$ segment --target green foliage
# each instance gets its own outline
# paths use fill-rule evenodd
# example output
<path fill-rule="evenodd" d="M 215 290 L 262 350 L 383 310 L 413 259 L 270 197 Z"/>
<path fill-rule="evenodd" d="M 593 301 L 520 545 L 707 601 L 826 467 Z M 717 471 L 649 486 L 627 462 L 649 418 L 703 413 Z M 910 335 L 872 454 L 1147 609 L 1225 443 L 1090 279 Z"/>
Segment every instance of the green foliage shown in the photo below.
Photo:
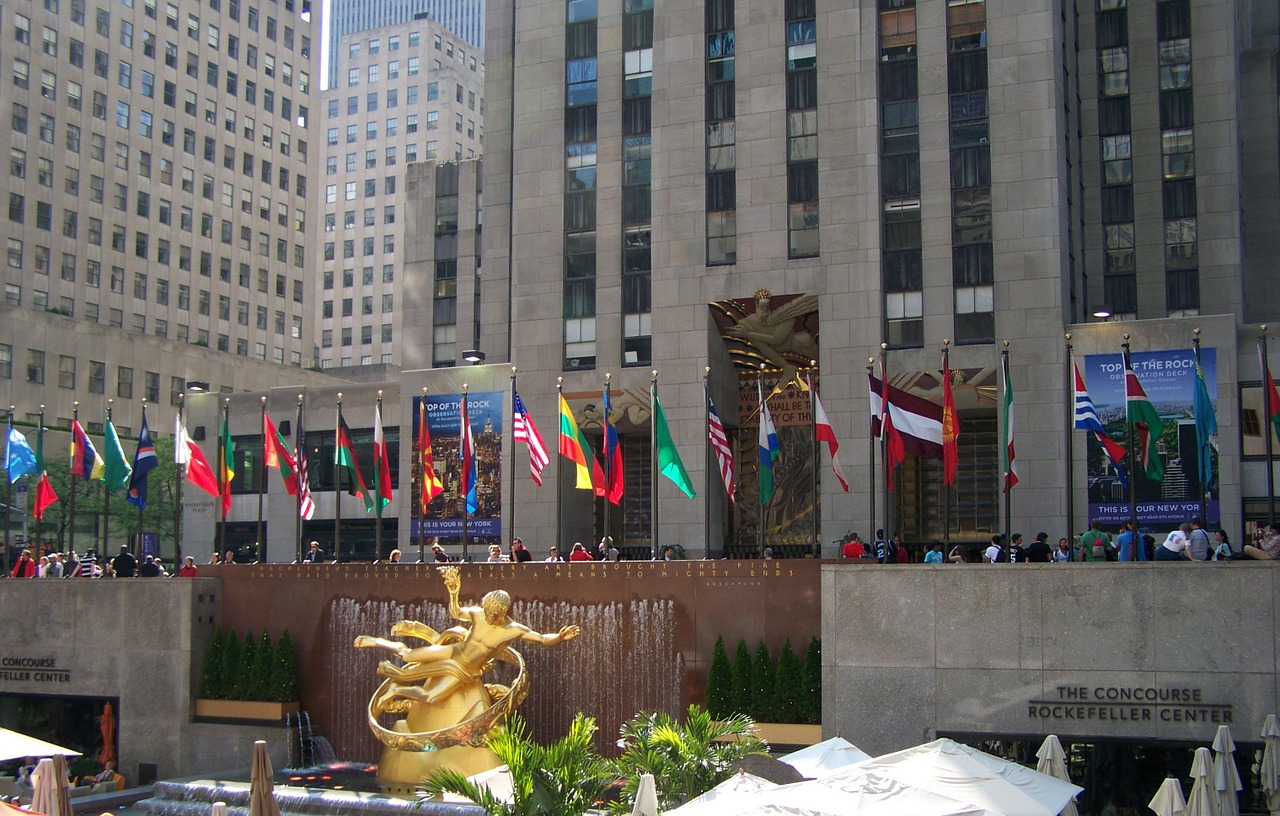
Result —
<path fill-rule="evenodd" d="M 728 657 L 723 637 L 718 637 L 708 674 L 706 693 L 706 708 L 713 717 L 724 719 L 733 713 L 733 676 L 732 667 Z"/>
<path fill-rule="evenodd" d="M 735 773 L 739 762 L 747 755 L 767 753 L 768 745 L 756 735 L 753 720 L 740 714 L 718 719 L 706 710 L 695 705 L 689 707 L 683 724 L 664 712 L 638 714 L 620 728 L 623 753 L 609 764 L 615 774 L 625 780 L 619 800 L 609 806 L 614 814 L 629 813 L 633 808 L 641 773 L 650 773 L 654 775 L 660 811 L 670 810 L 709 790 Z"/>
<path fill-rule="evenodd" d="M 281 635 L 275 648 L 269 692 L 267 699 L 283 702 L 299 700 L 297 686 L 297 665 L 296 650 L 286 629 Z"/>
<path fill-rule="evenodd" d="M 215 630 L 205 657 L 202 680 L 201 697 L 208 699 L 220 699 L 224 692 L 224 661 L 225 638 L 222 630 L 220 626 Z"/>
<path fill-rule="evenodd" d="M 436 796 L 446 791 L 463 796 L 482 806 L 489 816 L 580 816 L 595 805 L 610 779 L 608 766 L 590 747 L 596 728 L 595 720 L 579 713 L 572 723 L 566 736 L 545 748 L 532 741 L 526 721 L 514 714 L 505 726 L 489 736 L 487 746 L 509 767 L 514 797 L 510 803 L 497 800 L 487 788 L 478 787 L 456 770 L 439 770 L 423 781 L 421 792 L 428 796 Z"/>
<path fill-rule="evenodd" d="M 273 665 L 275 656 L 275 651 L 268 632 L 264 629 L 255 649 L 253 664 L 247 680 L 249 686 L 248 690 L 247 699 L 258 701 L 266 701 L 271 699 L 271 686 Z"/>
<path fill-rule="evenodd" d="M 774 716 L 777 722 L 788 723 L 802 722 L 800 714 L 804 706 L 804 690 L 802 680 L 802 666 L 788 638 L 785 642 L 778 659 L 774 682 L 773 694 Z"/>
<path fill-rule="evenodd" d="M 226 635 L 223 652 L 222 687 L 222 693 L 219 699 L 238 699 L 237 692 L 238 679 L 241 672 L 241 647 L 237 636 L 233 630 Z"/>
<path fill-rule="evenodd" d="M 737 645 L 732 671 L 732 706 L 737 713 L 748 713 L 754 693 L 753 671 L 754 667 L 751 655 L 744 638 Z"/>
<path fill-rule="evenodd" d="M 821 648 L 820 641 L 815 636 L 811 641 L 807 649 L 802 671 L 803 704 L 800 713 L 801 717 L 800 722 L 815 724 L 821 723 L 822 699 L 822 679 Z"/>
<path fill-rule="evenodd" d="M 750 701 L 749 713 L 757 722 L 776 722 L 774 699 L 774 683 L 776 671 L 774 662 L 765 643 L 761 640 L 756 651 L 752 673 L 753 685 L 753 695 Z"/>

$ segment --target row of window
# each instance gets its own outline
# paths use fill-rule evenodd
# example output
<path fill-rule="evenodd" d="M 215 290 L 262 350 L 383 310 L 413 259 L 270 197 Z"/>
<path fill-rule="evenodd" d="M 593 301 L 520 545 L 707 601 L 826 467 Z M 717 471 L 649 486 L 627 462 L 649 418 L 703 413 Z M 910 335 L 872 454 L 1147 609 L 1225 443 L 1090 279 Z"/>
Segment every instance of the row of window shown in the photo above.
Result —
<path fill-rule="evenodd" d="M 353 329 L 349 327 L 339 329 L 339 339 L 340 347 L 351 347 L 353 343 Z M 393 324 L 382 324 L 380 331 L 380 342 L 384 344 L 391 344 L 394 340 Z M 334 333 L 332 329 L 323 329 L 321 333 L 321 348 L 325 349 L 334 348 Z M 372 345 L 374 326 L 361 326 L 360 331 L 360 345 Z M 451 363 L 454 359 L 450 357 L 446 362 Z"/>
<path fill-rule="evenodd" d="M 563 366 L 566 370 L 594 368 L 596 357 L 596 238 L 597 96 L 598 12 L 595 0 L 566 0 L 565 71 L 565 110 L 564 254 L 563 305 Z"/>
<path fill-rule="evenodd" d="M 368 257 L 375 254 L 376 240 L 372 235 L 362 239 L 362 246 L 361 257 Z M 382 235 L 382 242 L 381 253 L 386 254 L 395 253 L 395 239 L 393 234 Z M 355 252 L 355 239 L 347 239 L 342 242 L 342 258 L 349 259 L 356 257 Z M 331 241 L 324 244 L 324 261 L 330 261 L 335 260 L 336 245 Z"/>

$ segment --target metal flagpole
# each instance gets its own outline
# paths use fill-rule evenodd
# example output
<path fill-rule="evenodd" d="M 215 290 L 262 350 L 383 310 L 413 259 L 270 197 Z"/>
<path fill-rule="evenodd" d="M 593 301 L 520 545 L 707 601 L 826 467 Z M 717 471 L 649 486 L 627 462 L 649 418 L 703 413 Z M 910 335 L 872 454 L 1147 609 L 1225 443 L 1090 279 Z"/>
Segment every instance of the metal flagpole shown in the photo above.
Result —
<path fill-rule="evenodd" d="M 39 449 L 42 455 L 42 463 L 43 461 L 43 442 L 45 405 L 41 403 L 38 418 L 38 425 L 37 429 Z M 35 519 L 35 539 L 38 543 L 41 539 L 41 532 L 43 513 L 42 511 L 41 517 Z M 8 563 L 9 553 L 8 547 L 6 546 L 5 556 L 6 574 L 9 573 Z M 45 474 L 42 472 L 36 475 L 42 480 Z M 37 494 L 34 498 L 38 502 L 38 489 Z"/>
<path fill-rule="evenodd" d="M 463 510 L 461 532 L 462 556 L 463 562 L 468 562 L 468 523 L 470 512 L 468 501 L 469 487 L 467 480 L 467 465 L 464 460 L 460 469 L 460 497 Z M 459 452 L 462 454 L 470 419 L 467 414 L 468 384 L 464 383 L 462 387 L 462 403 L 460 417 L 463 421 L 460 431 L 459 440 Z M 471 453 L 473 464 L 475 453 L 474 449 Z"/>
<path fill-rule="evenodd" d="M 337 422 L 335 428 L 335 451 L 334 455 L 335 489 L 334 542 L 334 563 L 340 563 L 340 552 L 341 502 L 343 469 L 337 465 L 341 449 L 342 409 L 343 395 L 340 391 L 337 395 L 336 408 Z"/>
<path fill-rule="evenodd" d="M 1206 496 L 1210 485 L 1206 482 L 1199 484 L 1198 514 L 1202 527 L 1207 528 L 1208 521 Z M 1193 329 L 1193 350 L 1197 372 L 1197 376 L 1201 376 L 1203 369 L 1201 363 L 1201 348 L 1200 331 L 1198 327 Z M 1200 477 L 1207 469 L 1211 471 L 1211 461 L 1207 468 L 1204 464 L 1198 468 L 1197 481 L 1200 481 Z M 1198 445 L 1197 461 L 1199 465 L 1199 458 L 1205 455 L 1205 450 Z"/>
<path fill-rule="evenodd" d="M 556 521 L 556 537 L 555 544 L 558 553 L 560 545 L 563 540 L 563 505 L 564 493 L 563 464 L 564 454 L 557 454 Z M 559 404 L 563 399 L 563 377 L 557 377 L 557 386 L 558 402 L 556 411 L 558 428 L 557 437 L 557 448 L 560 449 L 559 441 L 563 438 L 564 429 L 562 424 L 563 420 Z"/>
<path fill-rule="evenodd" d="M 889 378 L 887 363 L 888 343 L 882 343 L 880 356 L 882 388 L 881 393 L 882 428 L 881 435 L 881 454 L 885 470 L 884 489 L 884 512 L 885 516 L 884 539 L 886 543 L 885 552 L 888 551 L 887 542 L 892 540 L 894 521 L 894 509 L 892 505 L 894 492 L 890 487 L 892 480 L 889 458 L 887 454 L 887 437 L 884 429 L 885 416 L 892 422 L 890 405 Z"/>
<path fill-rule="evenodd" d="M 427 494 L 428 483 L 426 473 L 427 466 L 422 443 L 424 430 L 429 434 L 426 400 L 429 391 L 424 385 L 418 408 L 418 461 L 420 470 L 419 475 L 419 499 L 416 510 L 418 514 L 418 533 L 419 563 L 425 563 L 425 551 L 426 527 L 425 523 L 430 500 Z"/>
<path fill-rule="evenodd" d="M 109 549 L 110 487 L 104 479 L 102 486 L 103 504 L 103 531 L 102 548 L 104 553 L 110 553 Z M 113 405 L 114 400 L 109 398 L 107 401 L 106 418 L 108 425 L 112 423 Z"/>
<path fill-rule="evenodd" d="M 219 552 L 226 553 L 226 511 L 223 497 L 227 495 L 228 487 L 224 484 L 225 476 L 225 464 L 224 435 L 220 427 L 218 432 L 216 472 L 219 491 L 218 505 L 221 519 L 218 530 Z M 229 429 L 229 398 L 224 398 L 221 414 L 223 426 Z"/>
<path fill-rule="evenodd" d="M 658 456 L 657 446 L 655 406 L 656 406 L 658 373 L 656 369 L 651 371 L 651 414 L 650 443 L 651 515 L 651 529 L 652 557 L 656 560 L 660 553 L 658 538 L 659 524 L 659 489 L 657 460 Z"/>
<path fill-rule="evenodd" d="M 1264 416 L 1263 433 L 1265 438 L 1266 472 L 1268 503 L 1268 523 L 1276 522 L 1273 445 L 1272 435 L 1274 431 L 1268 427 L 1270 420 L 1269 413 L 1271 409 L 1269 385 L 1266 381 L 1269 371 L 1267 325 L 1263 323 L 1260 327 L 1258 344 L 1263 374 L 1263 412 Z"/>
<path fill-rule="evenodd" d="M 709 381 L 710 367 L 705 367 L 703 383 L 704 397 L 704 541 L 704 560 L 710 560 L 711 512 L 711 475 L 713 468 L 718 471 L 718 465 L 713 460 L 713 454 L 710 443 L 710 415 L 709 408 L 710 404 Z"/>
<path fill-rule="evenodd" d="M 382 494 L 375 490 L 375 559 L 379 561 L 382 557 Z M 380 388 L 377 393 L 376 406 L 378 421 L 381 426 L 382 418 L 383 392 Z M 376 448 L 378 445 L 382 444 L 379 440 L 375 440 L 375 459 L 382 455 Z M 375 485 L 379 474 L 375 466 Z"/>
<path fill-rule="evenodd" d="M 1129 488 L 1128 493 L 1130 530 L 1132 534 L 1131 543 L 1131 555 L 1136 561 L 1137 547 L 1141 546 L 1142 539 L 1138 530 L 1138 524 L 1136 500 L 1136 487 L 1137 479 L 1135 441 L 1133 424 L 1130 420 L 1129 411 L 1128 374 L 1132 366 L 1130 352 L 1129 333 L 1124 333 L 1123 338 L 1123 365 L 1125 382 L 1124 386 L 1128 451 L 1127 456 L 1127 462 L 1129 470 Z"/>
<path fill-rule="evenodd" d="M 141 505 L 137 507 L 137 522 L 136 539 L 141 545 L 144 522 L 143 515 L 144 509 Z M 146 400 L 144 397 L 141 402 L 142 426 L 146 428 Z M 181 562 L 177 561 L 175 566 L 181 566 Z M 126 484 L 126 495 L 128 495 L 128 487 Z M 157 547 L 159 550 L 159 542 L 157 542 Z"/>
<path fill-rule="evenodd" d="M 815 397 L 813 374 L 817 367 L 817 360 L 811 360 L 809 370 L 805 373 L 808 387 L 811 419 L 811 480 L 813 495 L 813 551 L 815 559 L 821 557 L 820 521 L 820 474 L 819 467 L 820 451 L 817 436 Z"/>
<path fill-rule="evenodd" d="M 260 427 L 262 434 L 260 465 L 258 471 L 258 511 L 255 535 L 256 556 L 258 563 L 262 563 L 264 559 L 263 528 L 264 495 L 266 482 L 266 456 L 267 440 L 266 436 L 267 396 L 260 397 L 262 417 L 260 423 Z"/>
<path fill-rule="evenodd" d="M 183 564 L 182 545 L 182 517 L 184 480 L 185 474 L 182 467 L 177 464 L 175 455 L 175 494 L 176 498 L 174 508 L 175 559 L 178 565 Z M 178 394 L 177 415 L 177 425 L 179 429 L 184 428 L 183 421 L 183 412 L 185 400 L 185 392 Z M 177 446 L 181 445 L 185 447 L 185 439 L 180 436 L 174 436 L 175 454 Z M 43 431 L 43 405 L 41 423 Z"/>
<path fill-rule="evenodd" d="M 944 527 L 943 534 L 944 550 L 950 553 L 950 527 L 951 485 L 947 483 L 946 476 L 945 451 L 944 454 L 944 465 L 942 472 L 943 523 Z M 942 357 L 944 377 L 949 375 L 949 339 L 943 339 Z M 946 437 L 947 431 L 946 425 L 944 421 L 944 447 L 947 443 Z"/>
<path fill-rule="evenodd" d="M 757 558 L 763 559 L 765 518 L 765 502 L 761 493 L 758 497 L 757 544 Z M 764 421 L 764 411 L 767 398 L 763 391 L 763 381 L 765 364 L 761 363 L 757 374 L 758 394 L 761 402 L 757 410 L 757 421 L 761 423 Z M 759 448 L 759 441 L 757 441 L 758 477 L 758 495 L 760 492 L 764 467 Z M 771 452 L 767 454 L 771 459 Z M 757 439 L 761 436 L 758 432 Z"/>
<path fill-rule="evenodd" d="M 509 513 L 508 517 L 509 541 L 515 537 L 515 524 L 516 480 L 516 445 L 514 437 L 514 421 L 512 421 L 509 462 Z M 510 383 L 511 392 L 509 417 L 514 420 L 515 406 L 517 367 L 511 366 Z M 511 554 L 514 560 L 515 553 L 511 550 Z"/>
<path fill-rule="evenodd" d="M 71 485 L 68 508 L 70 519 L 68 527 L 69 550 L 74 552 L 76 511 L 75 502 L 78 478 L 74 472 L 74 463 L 73 461 L 70 476 L 70 485 Z M 72 436 L 74 442 L 74 427 L 78 422 L 78 411 L 79 401 L 73 401 L 73 423 Z M 76 452 L 83 460 L 83 451 Z"/>
<path fill-rule="evenodd" d="M 1075 388 L 1072 334 L 1065 334 L 1066 368 L 1065 374 L 1067 399 L 1065 408 L 1066 462 L 1066 506 L 1067 510 L 1066 527 L 1066 536 L 1072 553 L 1074 553 L 1074 458 L 1074 394 Z M 1136 549 L 1132 552 L 1136 555 Z"/>
<path fill-rule="evenodd" d="M 1000 443 L 1002 450 L 1002 460 L 1005 464 L 1005 472 L 1002 476 L 1004 484 L 1004 545 L 1001 551 L 1001 560 L 1008 562 L 1012 561 L 1011 505 L 1012 501 L 1012 488 L 1010 484 L 1013 466 L 1013 460 L 1008 451 L 1009 431 L 1009 413 L 1006 409 L 1003 415 L 1004 429 Z M 1001 351 L 1004 393 L 1002 395 L 1002 405 L 1005 397 L 1009 392 L 1010 385 L 1009 366 L 1009 341 L 1005 340 Z"/>
<path fill-rule="evenodd" d="M 611 418 L 611 373 L 606 372 L 604 388 L 605 396 L 605 407 L 602 430 L 602 438 L 601 451 L 603 455 L 604 463 L 603 471 L 605 480 L 604 489 L 605 493 L 603 504 L 603 531 L 602 536 L 610 536 L 610 529 L 609 525 L 610 515 L 612 473 L 608 431 Z"/>
<path fill-rule="evenodd" d="M 4 539 L 5 548 L 4 555 L 4 565 L 5 575 L 9 574 L 10 568 L 9 563 L 10 541 L 11 529 L 10 531 L 11 516 L 12 484 L 11 480 L 6 478 L 5 483 L 5 506 Z M 6 438 L 6 468 L 12 461 L 12 453 L 8 448 L 12 435 L 14 414 L 17 406 L 10 405 L 8 421 L 9 432 Z M 41 554 L 39 550 L 39 542 L 37 538 L 35 555 L 38 559 Z"/>
<path fill-rule="evenodd" d="M 877 476 L 876 454 L 877 437 L 869 434 L 869 471 L 871 482 L 868 494 L 870 529 L 874 533 L 876 522 Z M 866 367 L 869 385 L 874 372 L 875 357 L 869 357 Z M 883 388 L 881 394 L 881 410 L 883 413 Z M 843 548 L 840 554 L 843 555 Z"/>
<path fill-rule="evenodd" d="M 305 438 L 303 434 L 303 411 L 304 395 L 298 394 L 294 434 L 295 462 L 296 498 L 295 529 L 294 533 L 295 553 L 295 561 L 300 564 L 303 559 L 302 530 L 302 503 L 303 499 L 301 466 L 305 453 L 303 449 Z"/>

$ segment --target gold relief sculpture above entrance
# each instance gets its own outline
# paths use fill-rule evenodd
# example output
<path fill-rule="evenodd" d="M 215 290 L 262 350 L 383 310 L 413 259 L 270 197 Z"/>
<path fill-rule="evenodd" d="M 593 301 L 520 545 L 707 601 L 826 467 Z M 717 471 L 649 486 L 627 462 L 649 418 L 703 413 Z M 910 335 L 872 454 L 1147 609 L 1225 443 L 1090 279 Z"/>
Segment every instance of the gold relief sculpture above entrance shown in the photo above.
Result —
<path fill-rule="evenodd" d="M 759 289 L 752 298 L 712 302 L 709 306 L 731 358 L 738 367 L 756 374 L 762 364 L 781 373 L 784 383 L 796 378 L 798 369 L 805 367 L 818 358 L 818 297 L 810 294 L 774 296 L 768 289 Z"/>
<path fill-rule="evenodd" d="M 564 626 L 555 634 L 541 634 L 510 618 L 511 597 L 503 589 L 485 594 L 479 606 L 461 606 L 458 601 L 461 579 L 458 567 L 439 568 L 449 595 L 448 610 L 451 617 L 471 626 L 456 626 L 440 632 L 418 621 L 401 621 L 393 626 L 391 635 L 423 641 L 425 645 L 414 647 L 400 641 L 362 635 L 354 639 L 356 648 L 379 648 L 389 651 L 402 662 L 383 660 L 377 672 L 384 679 L 368 703 L 368 722 L 376 737 L 386 745 L 377 775 L 386 784 L 413 786 L 435 769 L 450 767 L 468 776 L 501 764 L 485 745 L 487 736 L 526 698 L 530 688 L 523 657 L 509 646 L 518 640 L 551 646 L 576 637 L 581 631 L 577 625 Z M 500 662 L 515 676 L 508 684 L 484 681 Z M 395 715 L 404 715 L 387 725 L 383 722 Z"/>

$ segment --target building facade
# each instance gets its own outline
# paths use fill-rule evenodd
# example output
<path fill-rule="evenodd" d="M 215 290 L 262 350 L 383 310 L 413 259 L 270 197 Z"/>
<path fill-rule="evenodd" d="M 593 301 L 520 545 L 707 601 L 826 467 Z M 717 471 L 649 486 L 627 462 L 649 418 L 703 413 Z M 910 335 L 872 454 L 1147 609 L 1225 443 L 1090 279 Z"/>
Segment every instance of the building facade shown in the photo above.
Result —
<path fill-rule="evenodd" d="M 479 52 L 484 50 L 485 4 L 482 0 L 343 0 L 326 0 L 323 10 L 325 38 L 325 52 L 323 56 L 325 88 L 339 87 L 346 64 L 346 56 L 341 47 L 343 38 L 348 35 L 384 27 L 396 26 L 413 20 L 437 22 Z"/>

